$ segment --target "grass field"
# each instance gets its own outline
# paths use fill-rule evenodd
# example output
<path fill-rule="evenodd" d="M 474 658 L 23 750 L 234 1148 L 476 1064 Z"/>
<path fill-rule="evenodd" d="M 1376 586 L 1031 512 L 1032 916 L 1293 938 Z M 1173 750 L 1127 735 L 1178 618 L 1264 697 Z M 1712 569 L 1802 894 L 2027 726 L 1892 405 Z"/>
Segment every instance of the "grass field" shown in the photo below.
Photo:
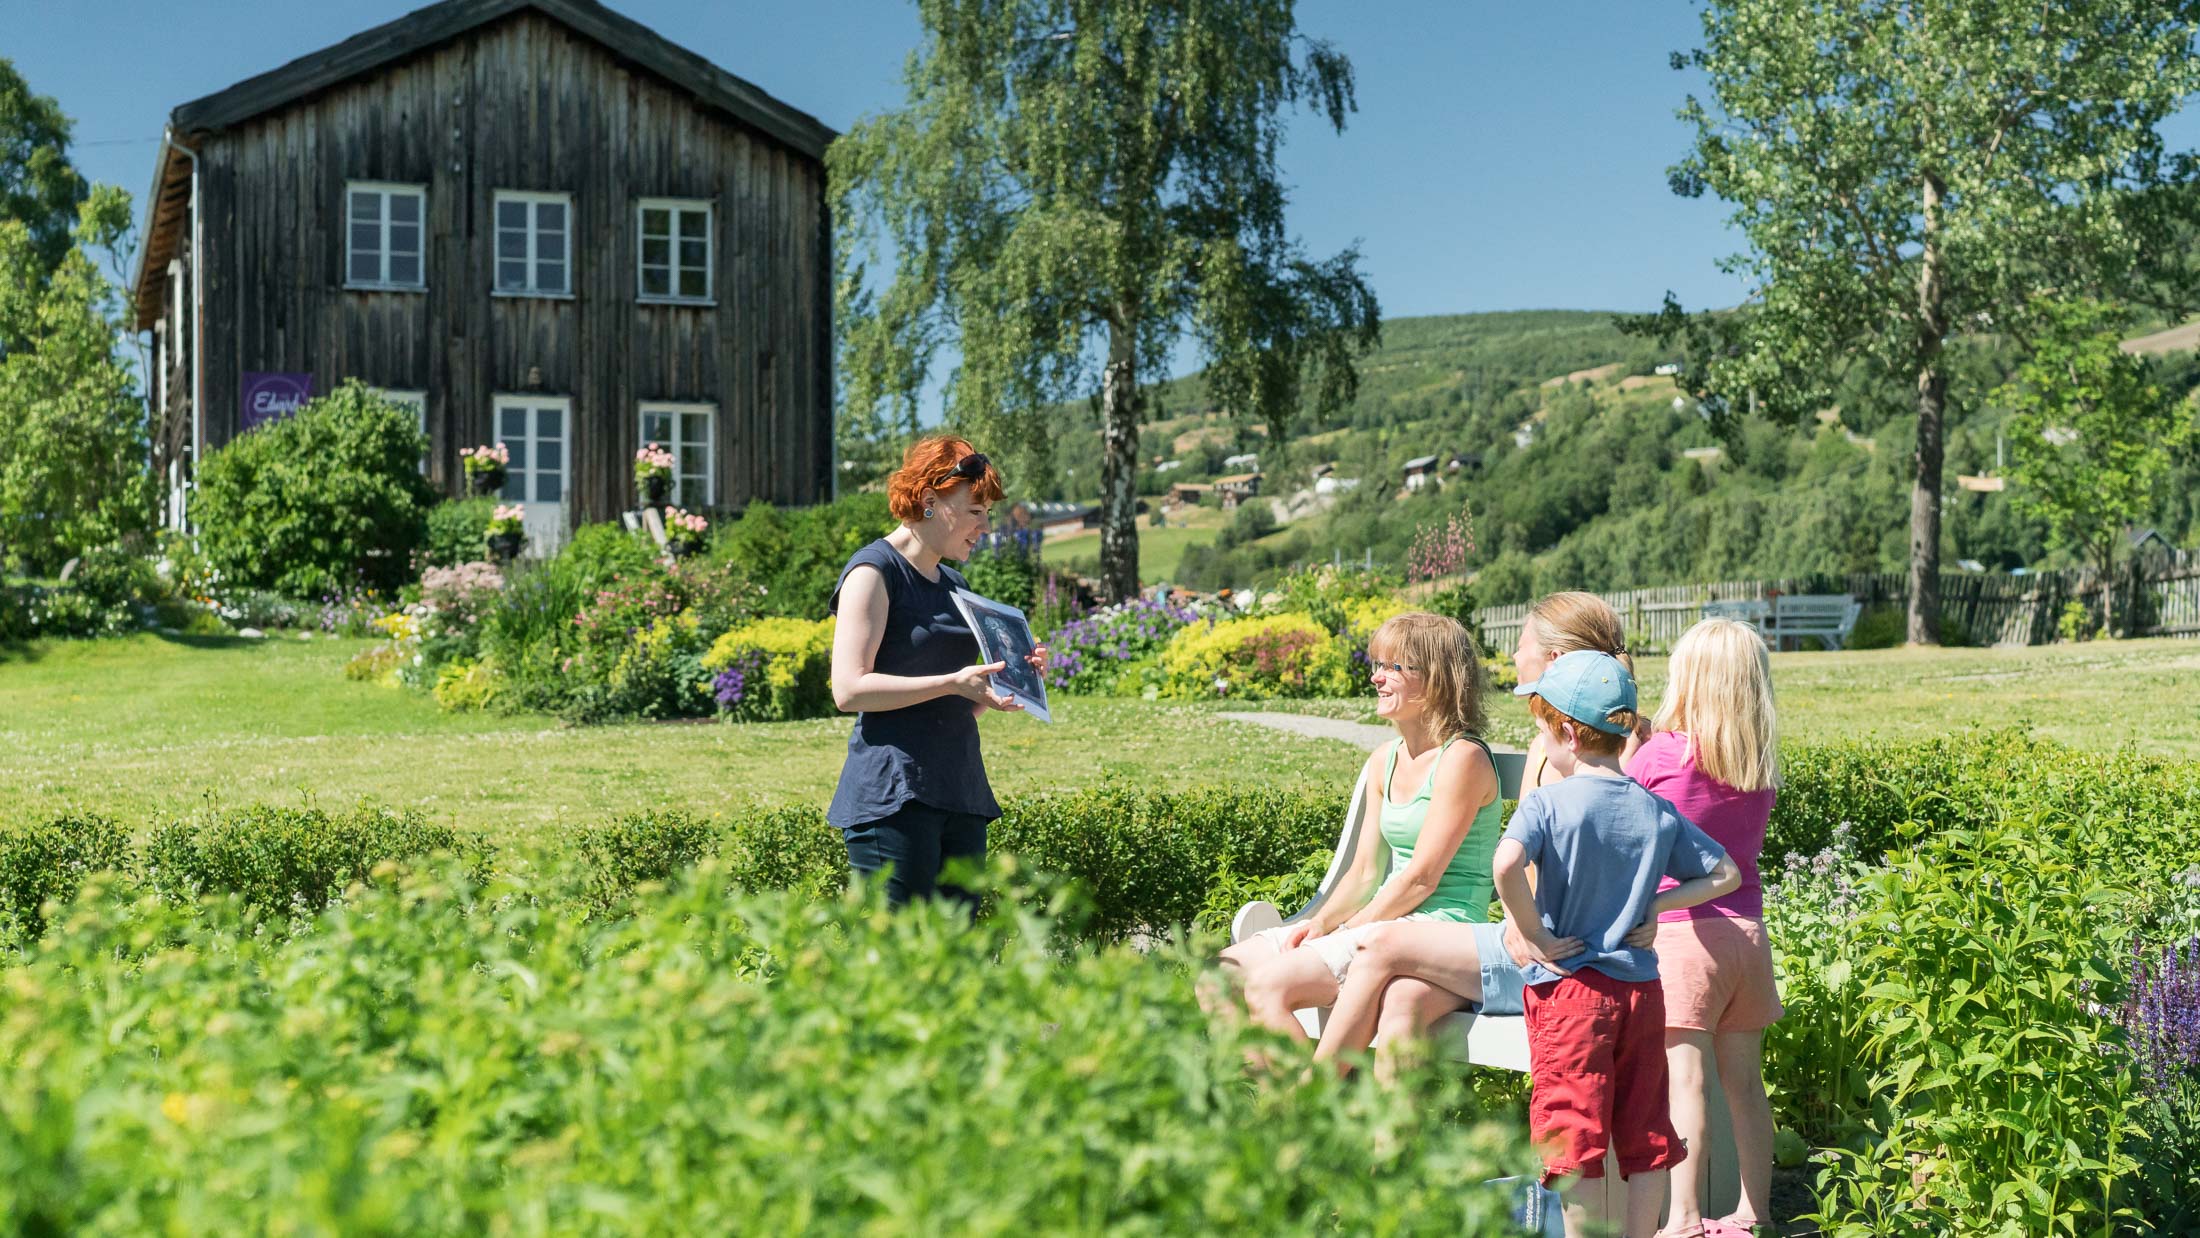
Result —
<path fill-rule="evenodd" d="M 645 806 L 676 805 L 708 813 L 750 804 L 828 800 L 850 727 L 846 720 L 743 726 L 701 723 L 569 728 L 544 718 L 443 714 L 423 695 L 343 680 L 339 667 L 363 642 L 312 640 L 185 642 L 143 638 L 36 646 L 0 661 L 0 820 L 76 806 L 135 820 L 216 800 L 343 803 L 362 795 L 421 808 L 454 823 L 499 830 L 596 819 Z M 2074 746 L 2200 759 L 2200 642 L 2152 641 L 2014 649 L 1778 655 L 1775 666 L 1785 737 L 1799 741 L 1922 736 L 1977 725 L 2021 725 Z M 1349 781 L 1360 757 L 1347 744 L 1300 738 L 1215 717 L 1211 706 L 1060 698 L 1054 725 L 999 715 L 984 722 L 988 767 L 1000 794 L 1093 785 L 1112 777 L 1163 788 L 1237 779 L 1284 783 Z M 1508 696 L 1493 707 L 1493 739 L 1525 742 L 1525 711 Z M 1368 719 L 1368 701 L 1298 702 L 1278 709 Z M 1648 701 L 1662 688 L 1664 662 L 1653 658 L 1642 667 Z"/>
<path fill-rule="evenodd" d="M 1154 528 L 1141 521 L 1137 529 L 1140 549 L 1139 572 L 1141 579 L 1151 581 L 1174 580 L 1186 549 L 1194 545 L 1213 545 L 1232 515 L 1210 508 L 1195 508 L 1190 511 L 1187 524 L 1171 523 L 1167 528 Z M 1097 576 L 1100 545 L 1098 529 L 1047 540 L 1042 547 L 1042 558 L 1051 565 Z"/>

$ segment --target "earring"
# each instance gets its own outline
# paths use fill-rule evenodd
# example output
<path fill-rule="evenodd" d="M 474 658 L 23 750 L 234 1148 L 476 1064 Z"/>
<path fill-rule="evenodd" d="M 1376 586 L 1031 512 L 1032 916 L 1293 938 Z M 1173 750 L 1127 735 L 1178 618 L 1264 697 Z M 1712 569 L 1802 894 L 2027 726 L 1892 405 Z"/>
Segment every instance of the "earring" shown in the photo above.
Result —
<path fill-rule="evenodd" d="M 928 520 L 934 517 L 934 510 L 931 506 L 927 506 L 924 510 L 923 517 Z"/>

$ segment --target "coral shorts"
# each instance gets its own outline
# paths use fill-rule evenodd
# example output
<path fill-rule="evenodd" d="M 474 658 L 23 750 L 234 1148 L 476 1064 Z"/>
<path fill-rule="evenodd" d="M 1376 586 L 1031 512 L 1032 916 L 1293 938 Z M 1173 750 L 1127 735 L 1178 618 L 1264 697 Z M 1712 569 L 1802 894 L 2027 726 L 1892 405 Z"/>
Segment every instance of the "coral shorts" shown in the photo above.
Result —
<path fill-rule="evenodd" d="M 1778 1020 L 1784 1012 L 1777 991 L 1772 953 L 1760 919 L 1713 915 L 1660 924 L 1655 946 L 1664 994 L 1667 1027 L 1716 1033 L 1760 1031 Z"/>

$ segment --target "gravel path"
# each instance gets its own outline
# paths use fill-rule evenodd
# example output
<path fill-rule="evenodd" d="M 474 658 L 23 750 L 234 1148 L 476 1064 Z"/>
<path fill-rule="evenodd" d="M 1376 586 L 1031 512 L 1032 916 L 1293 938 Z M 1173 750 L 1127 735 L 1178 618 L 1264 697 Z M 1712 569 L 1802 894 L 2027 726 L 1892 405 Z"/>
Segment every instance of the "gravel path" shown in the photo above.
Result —
<path fill-rule="evenodd" d="M 1373 750 L 1397 735 L 1391 727 L 1309 715 L 1272 712 L 1252 712 L 1230 711 L 1217 714 L 1220 718 L 1261 726 L 1310 738 L 1327 739 L 1348 743 L 1365 750 Z M 1518 751 L 1506 745 L 1492 743 L 1491 748 L 1499 752 Z"/>

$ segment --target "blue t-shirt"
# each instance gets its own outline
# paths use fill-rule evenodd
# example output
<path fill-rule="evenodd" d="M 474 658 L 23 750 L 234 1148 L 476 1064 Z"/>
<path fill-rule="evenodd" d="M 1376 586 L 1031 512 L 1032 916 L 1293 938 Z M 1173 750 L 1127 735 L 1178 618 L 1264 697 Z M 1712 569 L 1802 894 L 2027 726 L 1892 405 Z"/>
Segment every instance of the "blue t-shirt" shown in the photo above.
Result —
<path fill-rule="evenodd" d="M 828 823 L 844 830 L 887 817 L 913 801 L 945 811 L 994 819 L 1000 816 L 980 754 L 978 725 L 969 699 L 951 694 L 895 710 L 859 712 L 849 743 L 847 757 L 827 815 Z M 880 538 L 859 550 L 842 569 L 841 585 L 855 568 L 870 566 L 882 576 L 888 601 L 886 622 L 873 666 L 877 673 L 917 677 L 953 673 L 979 661 L 979 645 L 954 603 L 953 590 L 968 587 L 959 573 L 942 563 L 937 580 L 928 580 L 886 540 Z M 836 585 L 828 607 L 837 614 L 841 586 Z"/>
<path fill-rule="evenodd" d="M 1616 980 L 1639 983 L 1659 978 L 1655 950 L 1627 946 L 1622 939 L 1645 919 L 1663 876 L 1685 881 L 1708 876 L 1726 855 L 1723 847 L 1658 796 L 1629 779 L 1577 775 L 1534 790 L 1522 798 L 1503 837 L 1520 843 L 1537 869 L 1536 904 L 1543 924 L 1556 936 L 1581 938 L 1586 950 L 1562 962 L 1572 971 L 1589 966 Z M 1533 962 L 1522 970 L 1529 985 L 1559 979 L 1562 974 Z"/>

